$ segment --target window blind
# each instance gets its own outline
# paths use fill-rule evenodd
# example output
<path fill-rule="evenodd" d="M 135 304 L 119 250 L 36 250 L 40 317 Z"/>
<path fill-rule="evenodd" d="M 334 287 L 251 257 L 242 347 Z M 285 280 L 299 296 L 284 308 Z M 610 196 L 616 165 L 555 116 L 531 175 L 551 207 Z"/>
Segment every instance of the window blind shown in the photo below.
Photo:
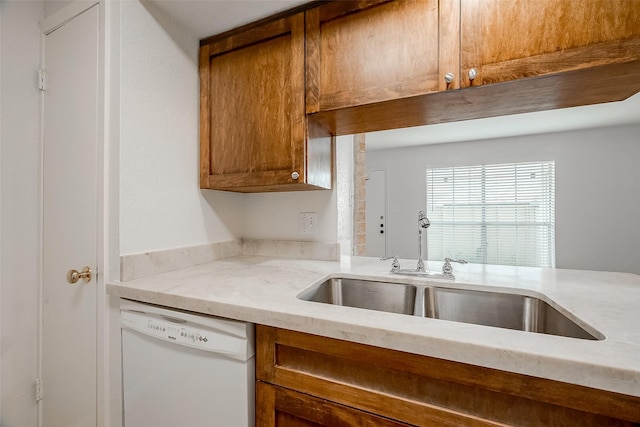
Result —
<path fill-rule="evenodd" d="M 441 261 L 446 257 L 459 258 L 475 263 L 526 266 L 555 267 L 555 162 L 551 161 L 516 163 L 426 169 L 427 215 L 431 223 L 427 233 L 427 259 Z"/>

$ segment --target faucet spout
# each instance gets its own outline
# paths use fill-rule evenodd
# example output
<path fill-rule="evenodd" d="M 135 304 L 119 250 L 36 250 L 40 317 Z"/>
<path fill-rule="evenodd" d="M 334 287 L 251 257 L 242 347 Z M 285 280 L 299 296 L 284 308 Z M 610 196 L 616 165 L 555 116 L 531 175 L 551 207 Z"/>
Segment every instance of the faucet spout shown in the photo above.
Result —
<path fill-rule="evenodd" d="M 430 222 L 427 217 L 425 211 L 421 210 L 418 213 L 418 221 L 420 228 L 421 229 L 425 229 L 429 227 L 430 226 Z"/>
<path fill-rule="evenodd" d="M 423 259 L 422 252 L 422 246 L 423 248 L 422 240 L 423 230 L 425 230 L 430 226 L 430 222 L 427 217 L 425 211 L 421 210 L 418 213 L 418 222 L 419 226 L 418 231 L 418 261 L 416 271 L 420 272 L 424 272 L 426 271 Z"/>

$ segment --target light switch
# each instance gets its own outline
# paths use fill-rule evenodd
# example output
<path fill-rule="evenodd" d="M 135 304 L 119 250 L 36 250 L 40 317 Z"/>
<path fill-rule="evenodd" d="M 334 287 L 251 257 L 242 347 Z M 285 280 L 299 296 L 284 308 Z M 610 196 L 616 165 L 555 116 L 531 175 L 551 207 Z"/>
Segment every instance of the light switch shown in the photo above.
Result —
<path fill-rule="evenodd" d="M 317 228 L 318 216 L 316 212 L 299 212 L 299 234 L 313 235 L 317 234 Z"/>

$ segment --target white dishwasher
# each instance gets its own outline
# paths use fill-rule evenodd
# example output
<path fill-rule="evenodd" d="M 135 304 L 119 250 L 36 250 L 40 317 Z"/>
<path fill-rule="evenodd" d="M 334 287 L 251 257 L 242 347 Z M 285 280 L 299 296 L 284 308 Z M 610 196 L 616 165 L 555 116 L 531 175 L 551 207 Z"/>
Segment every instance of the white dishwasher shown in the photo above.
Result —
<path fill-rule="evenodd" d="M 250 323 L 184 312 L 122 299 L 120 303 L 122 336 L 123 413 L 124 427 L 254 427 L 255 401 L 255 366 L 254 325 Z"/>

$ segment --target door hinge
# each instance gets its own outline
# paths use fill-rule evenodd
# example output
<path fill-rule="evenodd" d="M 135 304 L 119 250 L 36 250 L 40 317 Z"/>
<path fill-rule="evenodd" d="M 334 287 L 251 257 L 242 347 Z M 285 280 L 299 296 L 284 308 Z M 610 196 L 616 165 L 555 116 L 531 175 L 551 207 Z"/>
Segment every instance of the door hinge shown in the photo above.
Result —
<path fill-rule="evenodd" d="M 38 75 L 38 89 L 41 91 L 46 91 L 46 74 L 45 70 L 39 70 Z"/>
<path fill-rule="evenodd" d="M 35 396 L 36 402 L 37 402 L 43 399 L 43 396 L 42 383 L 41 379 L 37 378 L 35 381 Z"/>

